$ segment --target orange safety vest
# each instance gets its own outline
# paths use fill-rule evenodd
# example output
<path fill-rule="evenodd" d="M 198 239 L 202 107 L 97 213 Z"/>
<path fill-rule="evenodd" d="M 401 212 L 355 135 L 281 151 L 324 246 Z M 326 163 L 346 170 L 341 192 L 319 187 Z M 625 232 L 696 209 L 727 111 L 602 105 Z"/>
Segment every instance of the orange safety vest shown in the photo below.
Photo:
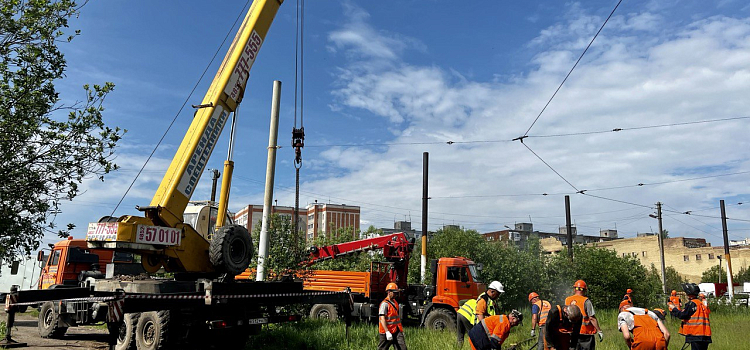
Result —
<path fill-rule="evenodd" d="M 681 301 L 679 297 L 677 296 L 670 296 L 670 299 L 669 297 L 670 302 L 676 306 L 678 310 L 681 310 Z"/>
<path fill-rule="evenodd" d="M 628 300 L 632 306 L 632 304 L 633 304 L 631 296 L 629 294 L 625 294 L 623 300 Z"/>
<path fill-rule="evenodd" d="M 634 327 L 632 331 L 633 335 L 633 340 L 631 344 L 631 349 L 636 350 L 666 350 L 666 341 L 656 321 L 648 315 L 648 310 L 646 309 L 644 315 L 637 315 L 632 312 L 634 319 Z"/>
<path fill-rule="evenodd" d="M 381 307 L 384 303 L 388 303 L 387 312 L 385 316 L 386 321 L 387 329 L 390 333 L 395 333 L 399 331 L 403 332 L 403 328 L 399 314 L 399 307 L 398 303 L 394 300 L 390 300 L 387 298 L 381 302 Z M 380 334 L 385 334 L 386 330 L 384 329 L 381 322 L 378 322 Z"/>
<path fill-rule="evenodd" d="M 585 307 L 585 301 L 589 299 L 584 296 L 577 295 L 573 295 L 568 297 L 565 301 L 566 305 L 577 305 L 580 309 L 582 316 L 582 323 L 580 331 L 580 334 L 592 335 L 597 333 L 595 327 L 591 324 L 590 319 L 586 312 Z"/>
<path fill-rule="evenodd" d="M 540 311 L 539 310 L 538 317 L 538 322 L 539 326 L 544 326 L 546 323 L 548 313 L 551 308 L 551 304 L 548 301 L 544 300 L 540 300 L 535 303 L 534 304 L 538 306 Z"/>
<path fill-rule="evenodd" d="M 679 334 L 683 335 L 700 336 L 711 336 L 711 332 L 709 316 L 709 312 L 707 309 L 699 299 L 693 299 L 692 302 L 696 304 L 696 310 L 690 318 L 686 320 L 683 319 L 680 327 Z"/>
<path fill-rule="evenodd" d="M 559 323 L 558 330 L 560 333 L 571 334 L 573 333 L 572 324 L 568 325 L 570 326 L 565 326 L 563 320 L 563 312 L 560 306 L 561 305 L 556 305 L 557 309 L 558 309 L 559 319 Z"/>

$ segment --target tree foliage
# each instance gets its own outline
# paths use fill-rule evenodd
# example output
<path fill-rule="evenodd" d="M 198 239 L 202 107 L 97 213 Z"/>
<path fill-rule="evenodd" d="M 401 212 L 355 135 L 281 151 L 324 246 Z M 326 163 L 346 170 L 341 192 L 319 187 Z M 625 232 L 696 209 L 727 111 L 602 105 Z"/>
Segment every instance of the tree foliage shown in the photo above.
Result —
<path fill-rule="evenodd" d="M 750 282 L 750 270 L 746 267 L 742 267 L 737 273 L 734 277 L 733 282 L 738 283 Z"/>
<path fill-rule="evenodd" d="M 726 270 L 722 267 L 718 265 L 715 265 L 703 272 L 701 279 L 701 283 L 716 283 L 727 282 L 727 275 Z"/>
<path fill-rule="evenodd" d="M 268 251 L 265 260 L 265 270 L 269 280 L 277 279 L 286 274 L 294 273 L 300 268 L 299 263 L 303 260 L 306 255 L 305 242 L 301 235 L 295 237 L 291 234 L 294 231 L 292 222 L 288 216 L 280 216 L 274 213 L 270 219 L 268 230 Z M 252 233 L 253 243 L 255 246 L 255 251 L 259 252 L 260 233 L 262 226 L 259 221 Z M 253 259 L 249 268 L 257 268 L 257 259 Z"/>
<path fill-rule="evenodd" d="M 671 266 L 667 266 L 665 269 L 666 275 L 666 285 L 667 293 L 671 292 L 671 290 L 682 291 L 682 284 L 686 283 L 689 281 L 684 277 L 678 273 L 676 269 Z"/>
<path fill-rule="evenodd" d="M 113 151 L 125 131 L 105 126 L 103 119 L 103 101 L 114 85 L 108 82 L 103 85 L 84 86 L 85 100 L 68 105 L 63 104 L 55 86 L 56 81 L 64 77 L 66 60 L 58 48 L 59 43 L 72 40 L 79 32 L 67 35 L 63 30 L 68 28 L 68 19 L 78 15 L 79 8 L 73 0 L 39 0 L 33 1 L 9 0 L 0 4 L 0 107 L 0 172 L 5 176 L 0 192 L 0 259 L 9 260 L 21 254 L 28 255 L 39 246 L 40 239 L 47 232 L 54 232 L 62 237 L 67 236 L 73 225 L 59 230 L 54 221 L 62 201 L 71 200 L 79 194 L 79 184 L 89 176 L 96 176 L 103 180 L 103 175 L 117 168 L 113 161 Z"/>

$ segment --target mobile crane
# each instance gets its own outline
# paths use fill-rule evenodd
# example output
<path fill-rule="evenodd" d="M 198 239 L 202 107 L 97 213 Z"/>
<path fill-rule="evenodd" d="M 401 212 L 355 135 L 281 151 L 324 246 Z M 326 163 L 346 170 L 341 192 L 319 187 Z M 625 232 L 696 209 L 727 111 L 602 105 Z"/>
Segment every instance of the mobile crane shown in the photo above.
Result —
<path fill-rule="evenodd" d="M 43 265 L 39 289 L 23 290 L 14 287 L 6 297 L 7 323 L 6 339 L 0 342 L 0 347 L 14 345 L 11 336 L 16 312 L 26 306 L 40 306 L 39 329 L 41 337 L 52 338 L 62 337 L 69 327 L 104 322 L 110 331 L 112 347 L 119 350 L 131 349 L 148 350 L 184 347 L 199 344 L 224 348 L 242 348 L 249 335 L 259 332 L 262 324 L 297 320 L 299 315 L 280 315 L 280 307 L 291 304 L 333 303 L 345 309 L 349 307 L 349 294 L 345 291 L 317 292 L 305 291 L 301 282 L 234 282 L 233 276 L 246 269 L 253 255 L 250 236 L 244 227 L 226 223 L 226 210 L 233 166 L 231 154 L 225 165 L 218 210 L 186 209 L 203 171 L 225 124 L 243 98 L 250 70 L 282 0 L 254 0 L 217 73 L 200 105 L 184 138 L 149 206 L 139 208 L 144 216 L 105 217 L 88 226 L 86 240 L 68 240 L 55 244 L 47 258 L 41 251 L 37 258 Z M 150 273 L 163 269 L 175 273 L 175 279 L 159 279 L 124 276 L 117 272 L 118 254 L 140 254 L 142 268 Z"/>
<path fill-rule="evenodd" d="M 86 238 L 90 248 L 111 249 L 139 254 L 145 270 L 152 273 L 163 267 L 167 272 L 216 273 L 232 276 L 240 273 L 248 266 L 253 254 L 250 236 L 245 228 L 237 225 L 225 225 L 224 217 L 220 215 L 216 223 L 217 231 L 212 237 L 198 232 L 190 225 L 183 222 L 183 214 L 226 123 L 242 101 L 250 70 L 264 41 L 273 20 L 283 0 L 254 0 L 201 104 L 196 106 L 197 110 L 190 126 L 149 206 L 138 207 L 144 216 L 127 215 L 118 218 L 105 216 L 96 223 L 89 224 Z M 233 162 L 229 159 L 225 162 L 218 213 L 226 213 L 233 166 Z"/>
<path fill-rule="evenodd" d="M 396 283 L 403 292 L 398 296 L 403 319 L 411 318 L 419 320 L 419 324 L 431 329 L 455 329 L 456 312 L 464 300 L 477 298 L 487 287 L 478 280 L 478 267 L 473 261 L 462 257 L 446 257 L 431 260 L 432 283 L 428 285 L 407 283 L 409 261 L 415 242 L 408 239 L 403 232 L 322 247 L 311 247 L 309 258 L 304 264 L 308 266 L 318 262 L 367 251 L 382 250 L 385 262 L 372 262 L 369 272 L 332 271 L 314 270 L 303 277 L 304 289 L 312 291 L 336 291 L 347 287 L 352 291 L 353 305 L 351 316 L 362 318 L 376 318 L 379 304 L 385 297 L 385 288 L 388 283 Z M 340 316 L 347 316 L 340 306 L 320 303 L 313 306 L 310 313 L 310 317 L 332 319 Z"/>

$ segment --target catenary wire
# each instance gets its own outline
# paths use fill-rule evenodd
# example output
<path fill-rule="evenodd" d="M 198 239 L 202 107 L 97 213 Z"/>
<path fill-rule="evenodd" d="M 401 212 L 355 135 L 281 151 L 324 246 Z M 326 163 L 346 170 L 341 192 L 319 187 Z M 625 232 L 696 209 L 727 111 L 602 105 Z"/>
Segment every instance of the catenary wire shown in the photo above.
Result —
<path fill-rule="evenodd" d="M 619 0 L 618 2 L 589 43 L 565 77 L 543 108 L 529 127 L 526 131 L 523 136 L 527 136 L 529 132 L 538 120 L 554 98 L 559 91 L 567 80 L 581 60 L 587 51 L 601 32 L 607 23 L 623 0 Z"/>

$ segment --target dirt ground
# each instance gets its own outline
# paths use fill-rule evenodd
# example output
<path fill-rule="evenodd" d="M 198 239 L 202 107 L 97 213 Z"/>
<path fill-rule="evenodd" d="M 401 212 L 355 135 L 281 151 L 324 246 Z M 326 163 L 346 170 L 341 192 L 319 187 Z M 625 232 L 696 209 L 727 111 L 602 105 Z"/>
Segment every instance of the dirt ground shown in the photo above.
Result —
<path fill-rule="evenodd" d="M 12 330 L 12 339 L 18 342 L 27 343 L 27 347 L 18 349 L 108 349 L 107 338 L 107 330 L 89 326 L 69 328 L 63 339 L 44 339 L 39 336 L 37 328 L 38 323 L 37 318 L 32 316 L 28 313 L 16 314 L 16 318 L 14 326 Z M 7 322 L 7 316 L 4 311 L 0 311 L 0 321 Z"/>

